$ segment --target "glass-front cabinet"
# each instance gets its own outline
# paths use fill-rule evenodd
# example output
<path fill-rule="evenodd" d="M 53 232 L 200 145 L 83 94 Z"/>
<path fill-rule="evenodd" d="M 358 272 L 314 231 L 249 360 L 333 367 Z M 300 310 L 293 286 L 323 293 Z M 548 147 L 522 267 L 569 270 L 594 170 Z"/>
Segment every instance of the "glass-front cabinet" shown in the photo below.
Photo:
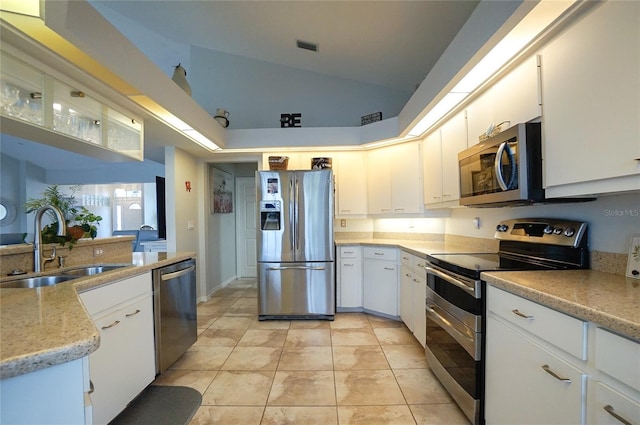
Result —
<path fill-rule="evenodd" d="M 45 130 L 55 132 L 79 143 L 83 143 L 114 152 L 136 160 L 143 160 L 143 121 L 122 109 L 114 108 L 76 86 L 70 81 L 61 81 L 18 58 L 2 50 L 0 58 L 0 113 L 2 117 L 33 125 Z M 82 150 L 82 145 L 77 145 L 80 153 L 90 154 Z"/>

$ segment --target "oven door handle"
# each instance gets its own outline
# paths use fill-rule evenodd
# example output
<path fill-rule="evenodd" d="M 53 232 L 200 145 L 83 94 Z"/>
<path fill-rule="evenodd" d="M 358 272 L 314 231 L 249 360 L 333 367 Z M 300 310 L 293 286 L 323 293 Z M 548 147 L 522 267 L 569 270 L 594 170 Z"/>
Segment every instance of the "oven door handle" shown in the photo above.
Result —
<path fill-rule="evenodd" d="M 480 360 L 480 354 L 478 351 L 479 343 L 477 346 L 475 339 L 467 335 L 456 328 L 454 323 L 436 311 L 437 306 L 432 304 L 426 304 L 426 310 L 428 315 L 430 314 L 432 320 L 448 333 L 476 360 Z"/>
<path fill-rule="evenodd" d="M 470 287 L 463 282 L 456 279 L 434 268 L 426 266 L 425 269 L 427 272 L 427 274 L 432 274 L 460 288 L 470 293 L 475 297 L 475 288 Z"/>

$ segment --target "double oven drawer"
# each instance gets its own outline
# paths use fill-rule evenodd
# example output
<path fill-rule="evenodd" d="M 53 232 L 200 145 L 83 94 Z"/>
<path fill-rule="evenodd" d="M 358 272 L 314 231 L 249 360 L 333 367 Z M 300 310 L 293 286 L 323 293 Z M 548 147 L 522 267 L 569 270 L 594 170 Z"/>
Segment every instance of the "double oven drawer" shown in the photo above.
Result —
<path fill-rule="evenodd" d="M 425 269 L 427 274 L 426 303 L 426 356 L 429 366 L 472 423 L 478 423 L 480 415 L 480 403 L 482 390 L 484 385 L 483 356 L 482 350 L 483 312 L 484 308 L 482 296 L 484 291 L 480 280 L 474 280 L 440 269 L 427 261 Z"/>

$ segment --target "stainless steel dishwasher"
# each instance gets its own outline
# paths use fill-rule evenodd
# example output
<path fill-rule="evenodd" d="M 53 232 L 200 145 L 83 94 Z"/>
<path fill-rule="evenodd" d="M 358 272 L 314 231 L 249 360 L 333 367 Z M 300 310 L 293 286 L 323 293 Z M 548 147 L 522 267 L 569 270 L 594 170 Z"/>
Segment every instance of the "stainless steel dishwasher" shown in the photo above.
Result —
<path fill-rule="evenodd" d="M 183 355 L 186 351 L 197 339 L 196 277 L 195 271 L 196 267 L 195 260 L 191 259 L 153 270 L 153 281 L 155 332 L 156 362 L 156 373 L 161 374 L 179 358 Z"/>

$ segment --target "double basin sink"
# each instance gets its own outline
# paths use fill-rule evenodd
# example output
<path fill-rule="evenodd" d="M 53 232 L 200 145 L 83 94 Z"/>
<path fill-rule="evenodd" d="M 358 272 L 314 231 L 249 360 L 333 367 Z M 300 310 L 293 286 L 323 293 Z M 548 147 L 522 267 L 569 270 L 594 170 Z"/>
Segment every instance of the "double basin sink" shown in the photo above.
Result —
<path fill-rule="evenodd" d="M 33 288 L 56 285 L 56 284 L 83 277 L 95 275 L 124 267 L 130 266 L 132 264 L 107 264 L 103 265 L 84 266 L 67 269 L 53 275 L 30 277 L 12 279 L 0 283 L 0 288 Z"/>

